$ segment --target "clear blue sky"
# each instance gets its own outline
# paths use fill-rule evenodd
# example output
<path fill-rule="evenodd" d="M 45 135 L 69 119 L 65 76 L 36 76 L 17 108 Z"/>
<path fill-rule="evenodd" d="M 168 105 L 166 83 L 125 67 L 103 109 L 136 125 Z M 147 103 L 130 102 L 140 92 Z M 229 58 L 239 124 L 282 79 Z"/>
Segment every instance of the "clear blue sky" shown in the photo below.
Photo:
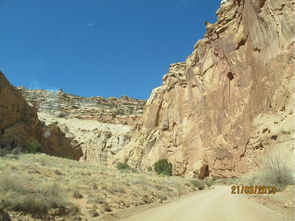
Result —
<path fill-rule="evenodd" d="M 14 86 L 24 86 L 28 88 L 57 89 L 62 88 L 67 92 L 82 96 L 102 96 L 106 97 L 126 95 L 137 98 L 148 98 L 153 88 L 160 86 L 162 82 L 162 76 L 167 72 L 169 64 L 182 61 L 191 53 L 197 40 L 203 37 L 205 30 L 204 21 L 215 22 L 216 18 L 215 12 L 220 7 L 220 0 L 0 0 L 0 25 L 1 29 L 0 40 L 0 68 Z"/>

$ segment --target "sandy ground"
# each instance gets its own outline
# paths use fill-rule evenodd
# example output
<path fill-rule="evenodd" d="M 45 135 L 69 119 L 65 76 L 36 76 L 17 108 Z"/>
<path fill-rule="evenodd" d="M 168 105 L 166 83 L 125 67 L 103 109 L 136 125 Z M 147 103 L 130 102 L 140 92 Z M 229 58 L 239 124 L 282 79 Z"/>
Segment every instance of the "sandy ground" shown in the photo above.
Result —
<path fill-rule="evenodd" d="M 286 214 L 291 217 L 293 216 L 295 221 L 295 186 L 293 185 L 288 185 L 282 192 L 278 192 L 275 194 L 270 194 L 254 195 L 249 195 L 249 196 L 258 202 L 280 212 Z"/>
<path fill-rule="evenodd" d="M 232 195 L 231 190 L 229 186 L 218 186 L 213 189 L 189 195 L 176 201 L 139 212 L 126 218 L 113 219 L 113 220 L 130 221 L 208 221 L 258 221 L 262 221 L 266 220 L 271 221 L 278 221 L 293 220 L 292 216 L 279 213 L 277 211 L 273 210 L 268 207 L 257 202 L 246 195 Z"/>

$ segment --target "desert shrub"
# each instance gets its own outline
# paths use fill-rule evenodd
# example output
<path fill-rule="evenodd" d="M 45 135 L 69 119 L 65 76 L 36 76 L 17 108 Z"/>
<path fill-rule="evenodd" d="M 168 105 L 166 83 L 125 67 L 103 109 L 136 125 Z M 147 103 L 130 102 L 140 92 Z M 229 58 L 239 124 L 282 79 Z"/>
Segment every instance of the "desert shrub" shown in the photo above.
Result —
<path fill-rule="evenodd" d="M 40 152 L 41 152 L 41 145 L 37 140 L 33 140 L 32 142 L 28 144 L 27 148 L 27 152 L 29 153 L 33 153 L 34 154 Z"/>
<path fill-rule="evenodd" d="M 71 204 L 65 201 L 65 197 L 62 190 L 57 185 L 53 184 L 41 184 L 28 177 L 24 177 L 22 174 L 16 175 L 0 174 L 0 208 L 5 208 L 5 209 L 23 212 L 35 215 L 45 215 L 49 210 L 54 209 L 61 209 L 63 213 L 67 213 L 74 208 Z"/>
<path fill-rule="evenodd" d="M 170 176 L 172 175 L 172 164 L 166 159 L 162 159 L 158 161 L 154 164 L 154 169 L 157 173 L 158 174 L 162 174 Z"/>
<path fill-rule="evenodd" d="M 0 157 L 4 157 L 10 153 L 11 152 L 7 149 L 9 148 L 0 148 Z"/>
<path fill-rule="evenodd" d="M 87 203 L 101 204 L 105 204 L 106 202 L 105 198 L 104 196 L 96 195 L 91 195 L 88 199 Z"/>
<path fill-rule="evenodd" d="M 59 176 L 63 175 L 62 172 L 61 172 L 57 169 L 56 168 L 53 172 L 57 175 Z"/>
<path fill-rule="evenodd" d="M 95 207 L 94 207 L 90 210 L 89 211 L 89 212 L 92 217 L 97 217 L 101 215 L 97 212 L 97 211 Z"/>
<path fill-rule="evenodd" d="M 72 196 L 77 199 L 82 199 L 83 197 L 83 195 L 77 190 L 74 191 Z"/>
<path fill-rule="evenodd" d="M 208 177 L 204 179 L 205 184 L 209 187 L 211 187 L 214 183 L 214 182 L 213 178 L 208 178 Z"/>
<path fill-rule="evenodd" d="M 195 180 L 191 180 L 191 184 L 196 187 L 200 190 L 206 189 L 205 188 L 205 184 L 204 180 L 194 179 Z"/>
<path fill-rule="evenodd" d="M 118 163 L 116 166 L 117 169 L 120 170 L 133 170 L 133 168 L 132 168 L 126 163 Z"/>
<path fill-rule="evenodd" d="M 126 190 L 120 185 L 116 184 L 112 184 L 108 186 L 107 185 L 106 189 L 109 193 L 114 194 L 121 194 L 126 193 Z"/>
<path fill-rule="evenodd" d="M 288 161 L 283 155 L 275 154 L 276 155 L 269 156 L 261 161 L 261 163 L 256 173 L 255 173 L 251 176 L 247 178 L 246 177 L 246 182 L 251 183 L 249 184 L 264 185 L 272 185 L 277 186 L 280 190 L 284 189 L 286 185 L 290 185 L 294 184 L 294 179 L 291 165 Z"/>

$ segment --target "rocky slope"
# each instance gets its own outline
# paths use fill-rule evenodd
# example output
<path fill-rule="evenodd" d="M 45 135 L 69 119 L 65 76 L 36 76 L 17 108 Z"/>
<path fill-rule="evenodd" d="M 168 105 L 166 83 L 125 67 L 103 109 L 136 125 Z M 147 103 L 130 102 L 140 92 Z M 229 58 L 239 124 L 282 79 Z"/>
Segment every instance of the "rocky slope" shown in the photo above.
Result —
<path fill-rule="evenodd" d="M 197 172 L 208 164 L 211 175 L 218 176 L 239 176 L 247 172 L 259 162 L 260 156 L 275 151 L 291 152 L 294 148 L 294 115 L 293 111 L 294 93 L 294 0 L 228 0 L 221 3 L 221 7 L 217 12 L 218 21 L 214 24 L 206 23 L 206 33 L 203 39 L 198 41 L 192 53 L 184 62 L 171 65 L 169 71 L 163 78 L 163 83 L 161 87 L 154 89 L 146 105 L 141 126 L 133 136 L 131 141 L 119 154 L 114 162 L 123 161 L 137 168 L 145 169 L 161 158 L 168 158 L 174 167 L 174 174 Z"/>
<path fill-rule="evenodd" d="M 24 98 L 22 96 L 6 79 L 2 72 L 0 72 L 0 149 L 13 150 L 11 149 L 17 148 L 26 149 L 34 141 L 38 141 L 42 147 L 42 152 L 56 156 L 65 157 L 78 160 L 82 156 L 82 152 L 80 146 L 75 144 L 73 140 L 65 137 L 65 135 L 55 124 L 51 124 L 45 127 L 39 120 L 37 114 L 36 109 L 28 105 Z"/>
<path fill-rule="evenodd" d="M 129 143 L 133 128 L 139 124 L 145 103 L 145 100 L 138 100 L 124 96 L 117 98 L 112 97 L 107 99 L 100 97 L 81 97 L 65 93 L 61 89 L 60 92 L 43 90 L 28 90 L 23 87 L 18 87 L 19 90 L 30 104 L 38 109 L 38 115 L 41 121 L 48 125 L 56 124 L 66 136 L 70 138 L 76 142 L 75 146 L 77 145 L 81 147 L 83 151 L 83 156 L 80 160 L 107 164 L 122 147 Z"/>

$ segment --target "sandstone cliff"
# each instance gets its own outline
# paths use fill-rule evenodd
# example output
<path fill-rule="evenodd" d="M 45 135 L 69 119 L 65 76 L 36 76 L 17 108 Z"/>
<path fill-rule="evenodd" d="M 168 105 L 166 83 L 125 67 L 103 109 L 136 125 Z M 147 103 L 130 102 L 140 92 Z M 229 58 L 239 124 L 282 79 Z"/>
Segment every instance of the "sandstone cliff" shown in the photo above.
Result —
<path fill-rule="evenodd" d="M 206 33 L 203 39 L 198 41 L 192 53 L 184 62 L 171 65 L 169 71 L 163 78 L 163 85 L 153 91 L 147 102 L 140 128 L 133 136 L 131 141 L 119 154 L 114 162 L 123 161 L 137 168 L 145 169 L 161 158 L 167 158 L 174 165 L 174 174 L 182 174 L 200 170 L 203 165 L 208 165 L 212 176 L 239 176 L 248 171 L 258 163 L 259 157 L 271 151 L 278 150 L 288 152 L 294 150 L 294 115 L 293 111 L 294 85 L 294 0 L 228 0 L 221 3 L 221 7 L 217 12 L 218 21 L 214 24 L 206 23 Z"/>
<path fill-rule="evenodd" d="M 55 91 L 39 90 L 28 90 L 23 87 L 18 87 L 18 90 L 23 94 L 27 101 L 38 109 L 38 115 L 41 121 L 48 125 L 55 125 L 65 134 L 67 138 L 71 139 L 73 147 L 80 146 L 84 152 L 80 160 L 95 163 L 99 163 L 108 164 L 116 154 L 120 150 L 129 143 L 131 134 L 133 130 L 140 122 L 145 102 L 144 100 L 139 100 L 123 96 L 121 98 L 85 97 L 77 96 L 65 93 L 61 89 L 59 92 Z"/>
<path fill-rule="evenodd" d="M 112 97 L 108 98 L 98 97 L 82 97 L 66 93 L 60 89 L 59 91 L 37 90 L 29 90 L 23 87 L 16 88 L 21 92 L 28 102 L 37 108 L 38 112 L 48 113 L 49 114 L 61 118 L 72 118 L 98 121 L 103 123 L 120 124 L 133 126 L 140 122 L 141 117 L 145 103 L 145 101 L 123 96 L 119 98 Z"/>
<path fill-rule="evenodd" d="M 0 148 L 4 149 L 13 149 L 17 147 L 25 150 L 31 142 L 35 140 L 39 142 L 42 146 L 42 152 L 56 156 L 65 157 L 78 160 L 82 156 L 82 152 L 78 145 L 72 149 L 73 143 L 72 145 L 73 140 L 65 137 L 65 134 L 54 124 L 49 125 L 46 127 L 39 121 L 36 109 L 27 104 L 26 100 L 22 96 L 6 79 L 2 72 L 0 72 Z"/>

